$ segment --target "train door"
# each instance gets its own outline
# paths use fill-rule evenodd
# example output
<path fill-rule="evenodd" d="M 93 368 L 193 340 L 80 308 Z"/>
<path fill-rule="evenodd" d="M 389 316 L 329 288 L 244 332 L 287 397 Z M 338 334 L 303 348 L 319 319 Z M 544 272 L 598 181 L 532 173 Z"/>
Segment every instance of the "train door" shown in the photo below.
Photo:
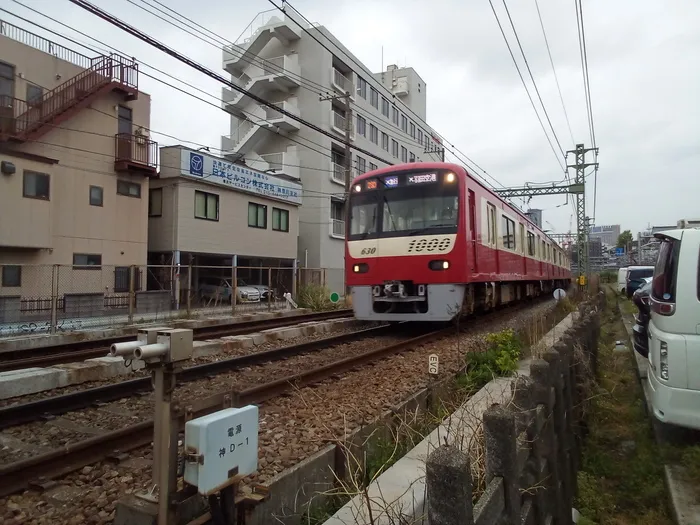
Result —
<path fill-rule="evenodd" d="M 522 263 L 522 270 L 523 276 L 527 275 L 527 260 L 526 255 L 525 234 L 525 228 L 524 224 L 520 223 L 520 248 Z"/>
<path fill-rule="evenodd" d="M 469 246 L 471 250 L 470 259 L 471 257 L 471 269 L 472 273 L 478 273 L 477 239 L 476 220 L 476 208 L 475 195 L 472 190 L 468 190 L 469 227 Z"/>

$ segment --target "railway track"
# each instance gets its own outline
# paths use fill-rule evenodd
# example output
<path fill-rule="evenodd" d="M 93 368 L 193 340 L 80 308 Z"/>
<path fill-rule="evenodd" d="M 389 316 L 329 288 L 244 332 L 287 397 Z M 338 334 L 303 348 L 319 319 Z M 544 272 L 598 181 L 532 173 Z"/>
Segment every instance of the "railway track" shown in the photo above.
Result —
<path fill-rule="evenodd" d="M 0 497 L 33 487 L 44 488 L 52 483 L 48 480 L 73 472 L 93 463 L 149 445 L 153 438 L 154 420 L 147 420 L 57 448 L 48 452 L 0 466 Z M 245 389 L 224 391 L 205 398 L 196 399 L 186 406 L 180 406 L 177 414 L 179 429 L 184 428 L 185 414 L 195 418 L 220 410 L 223 406 L 258 404 L 296 389 L 326 380 L 367 364 L 445 336 L 455 331 L 453 326 L 431 331 L 321 366 Z M 249 360 L 245 366 L 268 361 L 274 356 L 279 359 L 300 353 L 326 348 L 333 339 L 336 345 L 360 334 L 377 335 L 383 331 L 388 333 L 392 327 L 383 326 L 299 345 L 243 356 Z M 224 368 L 242 364 L 241 357 L 191 368 L 178 375 L 179 380 L 192 369 L 199 368 L 198 374 L 206 374 L 204 366 L 211 372 L 216 371 L 214 365 Z M 25 406 L 19 409 L 27 418 L 31 406 Z M 85 396 L 87 391 L 77 393 Z M 25 404 L 36 406 L 37 402 Z M 146 379 L 150 389 L 150 378 Z M 3 413 L 0 420 L 6 419 Z"/>
<path fill-rule="evenodd" d="M 0 372 L 15 370 L 33 367 L 45 367 L 99 357 L 108 355 L 110 345 L 114 343 L 134 340 L 135 334 L 127 336 L 121 336 L 113 338 L 70 343 L 59 345 L 4 352 L 0 353 Z M 227 336 L 244 335 L 257 330 L 287 327 L 304 322 L 328 320 L 352 315 L 352 309 L 343 309 L 331 311 L 233 323 L 223 325 L 199 327 L 193 330 L 195 340 L 212 339 Z"/>
<path fill-rule="evenodd" d="M 0 408 L 0 430 L 14 426 L 42 420 L 68 412 L 78 410 L 132 396 L 144 392 L 152 391 L 151 376 L 139 378 L 82 390 L 66 394 Z M 258 365 L 303 354 L 323 350 L 344 343 L 369 337 L 383 335 L 391 332 L 393 327 L 385 325 L 355 331 L 298 344 L 244 355 L 185 368 L 177 374 L 178 384 L 237 370 L 246 367 Z"/>

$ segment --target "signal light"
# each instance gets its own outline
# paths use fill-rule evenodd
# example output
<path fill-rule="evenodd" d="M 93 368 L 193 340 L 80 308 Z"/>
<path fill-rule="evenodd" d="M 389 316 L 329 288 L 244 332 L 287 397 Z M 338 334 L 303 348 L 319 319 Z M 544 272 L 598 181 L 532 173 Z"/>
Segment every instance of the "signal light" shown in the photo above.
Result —
<path fill-rule="evenodd" d="M 450 265 L 449 261 L 443 260 L 434 260 L 429 262 L 429 268 L 434 271 L 443 271 L 449 269 Z"/>

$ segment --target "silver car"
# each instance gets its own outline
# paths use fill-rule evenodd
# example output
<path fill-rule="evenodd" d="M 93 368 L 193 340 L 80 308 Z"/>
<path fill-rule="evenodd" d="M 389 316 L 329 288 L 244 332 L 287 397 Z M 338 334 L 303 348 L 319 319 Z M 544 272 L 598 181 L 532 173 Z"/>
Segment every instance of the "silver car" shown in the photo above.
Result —
<path fill-rule="evenodd" d="M 211 281 L 200 284 L 200 297 L 207 299 L 214 299 L 227 302 L 231 302 L 231 298 L 233 293 L 231 282 L 226 279 L 221 279 L 217 284 Z M 254 287 L 246 285 L 239 279 L 238 284 L 236 288 L 237 302 L 260 302 L 260 292 Z"/>

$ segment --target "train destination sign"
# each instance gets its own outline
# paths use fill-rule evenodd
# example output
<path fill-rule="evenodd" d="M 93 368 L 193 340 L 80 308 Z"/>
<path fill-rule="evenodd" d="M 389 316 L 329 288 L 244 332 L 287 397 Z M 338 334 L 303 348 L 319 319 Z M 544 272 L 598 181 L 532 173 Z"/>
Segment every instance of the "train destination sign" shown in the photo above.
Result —
<path fill-rule="evenodd" d="M 437 173 L 428 173 L 424 174 L 413 175 L 408 177 L 408 184 L 419 184 L 424 183 L 437 182 Z"/>

